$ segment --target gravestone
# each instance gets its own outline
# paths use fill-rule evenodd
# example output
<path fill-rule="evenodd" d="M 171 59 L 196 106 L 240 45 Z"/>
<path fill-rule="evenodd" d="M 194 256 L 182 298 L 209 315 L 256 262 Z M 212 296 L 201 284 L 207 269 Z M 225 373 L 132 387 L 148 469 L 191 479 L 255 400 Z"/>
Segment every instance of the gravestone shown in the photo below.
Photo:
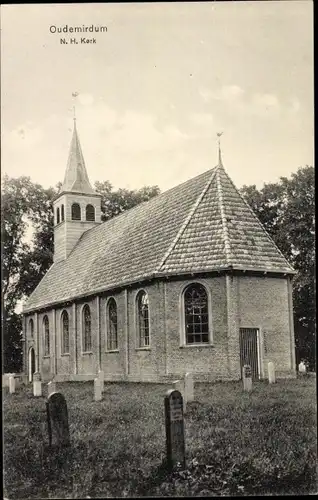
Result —
<path fill-rule="evenodd" d="M 15 376 L 15 373 L 6 373 L 2 375 L 2 387 L 9 387 L 9 380 L 10 376 Z"/>
<path fill-rule="evenodd" d="M 41 381 L 40 374 L 39 372 L 35 372 L 33 375 L 33 395 L 36 397 L 41 397 L 42 395 L 42 385 Z"/>
<path fill-rule="evenodd" d="M 10 376 L 9 379 L 9 393 L 11 394 L 15 393 L 15 378 L 14 376 Z"/>
<path fill-rule="evenodd" d="M 103 370 L 99 370 L 98 373 L 98 378 L 100 379 L 101 385 L 101 391 L 103 394 L 104 390 L 104 372 Z"/>
<path fill-rule="evenodd" d="M 48 390 L 48 396 L 55 392 L 56 392 L 56 383 L 55 381 L 51 381 L 47 384 Z"/>
<path fill-rule="evenodd" d="M 184 469 L 186 465 L 185 458 L 184 420 L 183 405 L 183 399 L 182 395 L 179 391 L 172 389 L 167 392 L 165 398 L 165 413 L 166 435 L 167 465 L 172 470 L 179 462 Z"/>
<path fill-rule="evenodd" d="M 68 413 L 66 401 L 63 395 L 58 392 L 50 394 L 46 403 L 47 415 L 47 419 L 49 442 L 49 446 L 52 446 L 60 448 L 70 446 L 70 438 L 68 418 Z"/>
<path fill-rule="evenodd" d="M 298 368 L 299 374 L 304 375 L 306 374 L 307 370 L 306 364 L 305 364 L 302 360 L 299 364 Z"/>
<path fill-rule="evenodd" d="M 244 391 L 250 392 L 252 389 L 252 375 L 251 366 L 249 365 L 244 365 L 243 368 L 243 387 Z"/>
<path fill-rule="evenodd" d="M 187 399 L 186 401 L 185 385 L 185 381 L 181 379 L 181 380 L 174 381 L 172 385 L 173 385 L 173 389 L 180 392 L 182 396 L 183 400 L 183 411 L 185 414 L 186 410 L 186 405 Z"/>
<path fill-rule="evenodd" d="M 273 362 L 269 362 L 268 365 L 268 376 L 269 384 L 272 384 L 276 382 L 275 371 L 275 366 Z"/>
<path fill-rule="evenodd" d="M 94 381 L 94 400 L 96 401 L 100 401 L 102 398 L 102 386 L 100 378 L 95 378 Z"/>
<path fill-rule="evenodd" d="M 189 373 L 186 373 L 184 378 L 185 392 L 185 396 L 186 402 L 193 401 L 194 401 L 194 387 L 193 374 L 188 372 Z"/>

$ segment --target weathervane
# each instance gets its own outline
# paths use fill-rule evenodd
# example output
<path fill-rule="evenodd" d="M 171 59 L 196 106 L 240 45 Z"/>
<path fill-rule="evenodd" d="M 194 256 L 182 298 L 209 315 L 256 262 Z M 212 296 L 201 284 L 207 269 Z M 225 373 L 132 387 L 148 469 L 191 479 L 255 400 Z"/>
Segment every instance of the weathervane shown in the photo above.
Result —
<path fill-rule="evenodd" d="M 221 147 L 220 138 L 222 136 L 223 132 L 219 132 L 221 133 L 217 133 L 218 141 L 218 151 L 219 165 L 222 165 Z"/>
<path fill-rule="evenodd" d="M 76 120 L 76 115 L 75 102 L 76 102 L 75 100 L 78 95 L 78 92 L 74 92 L 73 94 L 72 92 L 72 97 L 74 98 L 73 113 L 73 119 L 75 123 Z"/>

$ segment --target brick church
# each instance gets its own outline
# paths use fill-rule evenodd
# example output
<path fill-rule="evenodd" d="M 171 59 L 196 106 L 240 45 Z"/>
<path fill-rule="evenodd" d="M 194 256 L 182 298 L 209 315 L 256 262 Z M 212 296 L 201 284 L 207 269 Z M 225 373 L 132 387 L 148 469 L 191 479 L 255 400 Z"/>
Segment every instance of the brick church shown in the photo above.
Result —
<path fill-rule="evenodd" d="M 243 364 L 250 363 L 254 379 L 267 378 L 267 362 L 274 361 L 278 377 L 295 376 L 295 361 L 292 292 L 293 270 L 231 181 L 223 166 L 220 152 L 217 166 L 101 224 L 101 196 L 92 188 L 87 173 L 75 122 L 64 182 L 54 202 L 54 262 L 26 303 L 23 310 L 24 347 L 24 372 L 30 382 L 35 372 L 40 372 L 42 380 L 72 381 L 93 379 L 101 368 L 104 372 L 106 381 L 130 381 L 169 382 L 190 371 L 197 381 L 230 380 L 240 379 Z"/>

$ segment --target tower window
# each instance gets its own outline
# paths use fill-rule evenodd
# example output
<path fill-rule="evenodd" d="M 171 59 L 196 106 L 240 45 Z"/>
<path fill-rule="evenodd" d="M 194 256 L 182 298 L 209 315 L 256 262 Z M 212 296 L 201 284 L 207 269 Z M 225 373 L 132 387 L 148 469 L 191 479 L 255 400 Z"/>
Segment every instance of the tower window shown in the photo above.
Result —
<path fill-rule="evenodd" d="M 95 209 L 93 205 L 89 204 L 86 207 L 86 221 L 95 221 Z"/>
<path fill-rule="evenodd" d="M 81 220 L 81 212 L 80 205 L 77 203 L 73 203 L 71 208 L 72 216 L 72 220 Z"/>
<path fill-rule="evenodd" d="M 60 210 L 58 206 L 56 213 L 57 224 L 61 223 L 60 222 Z"/>
<path fill-rule="evenodd" d="M 65 216 L 64 211 L 64 204 L 62 204 L 61 207 L 61 221 L 64 221 Z"/>

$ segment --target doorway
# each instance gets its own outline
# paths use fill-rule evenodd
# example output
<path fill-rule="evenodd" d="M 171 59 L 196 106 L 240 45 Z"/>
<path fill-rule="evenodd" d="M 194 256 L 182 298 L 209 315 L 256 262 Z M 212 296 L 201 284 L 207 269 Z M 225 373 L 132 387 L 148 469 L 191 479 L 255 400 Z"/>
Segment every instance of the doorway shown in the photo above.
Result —
<path fill-rule="evenodd" d="M 244 364 L 245 365 L 251 365 L 252 379 L 256 380 L 259 379 L 260 372 L 259 371 L 259 353 L 258 344 L 259 334 L 259 330 L 255 328 L 240 328 L 240 350 L 241 372 L 241 377 Z"/>
<path fill-rule="evenodd" d="M 33 347 L 32 346 L 29 350 L 29 382 L 32 382 L 33 380 L 33 375 L 35 372 L 36 371 L 35 366 L 35 352 Z"/>

